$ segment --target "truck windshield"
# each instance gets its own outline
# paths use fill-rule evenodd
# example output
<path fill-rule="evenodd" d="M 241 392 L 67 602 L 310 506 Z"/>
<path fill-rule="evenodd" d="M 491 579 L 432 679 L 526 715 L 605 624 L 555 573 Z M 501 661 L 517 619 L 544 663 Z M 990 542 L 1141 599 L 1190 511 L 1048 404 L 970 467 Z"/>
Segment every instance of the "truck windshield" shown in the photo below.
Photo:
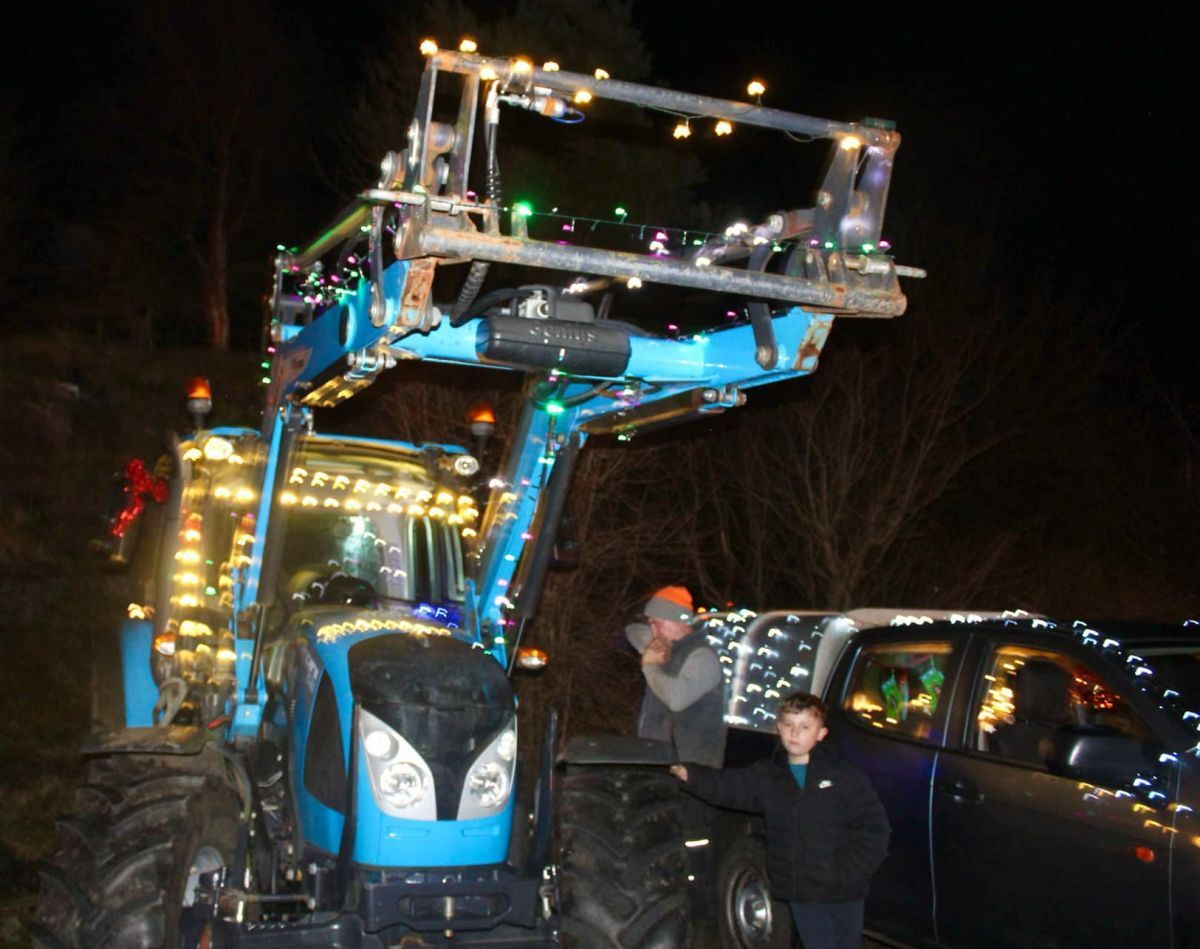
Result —
<path fill-rule="evenodd" d="M 295 453 L 278 500 L 288 519 L 279 580 L 286 595 L 304 594 L 313 582 L 341 573 L 366 582 L 379 596 L 419 603 L 462 603 L 464 596 L 463 539 L 472 536 L 477 511 L 471 496 L 437 482 L 428 474 L 422 454 L 415 449 L 383 443 L 304 437 Z"/>

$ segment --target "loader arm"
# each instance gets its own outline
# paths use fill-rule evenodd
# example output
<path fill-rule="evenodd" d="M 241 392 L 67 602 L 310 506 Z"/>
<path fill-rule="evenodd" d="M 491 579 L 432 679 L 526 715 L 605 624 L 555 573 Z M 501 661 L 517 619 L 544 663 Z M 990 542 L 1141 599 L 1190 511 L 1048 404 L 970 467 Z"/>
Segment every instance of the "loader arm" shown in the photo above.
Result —
<path fill-rule="evenodd" d="M 532 527 L 553 531 L 542 515 L 550 487 L 564 491 L 567 478 L 552 479 L 565 451 L 577 451 L 593 433 L 628 437 L 640 430 L 737 407 L 748 389 L 813 373 L 836 316 L 889 318 L 903 313 L 906 302 L 897 278 L 924 274 L 896 264 L 882 249 L 881 230 L 898 135 L 885 121 L 837 122 L 741 103 L 572 73 L 537 69 L 521 59 L 500 59 L 441 50 L 429 54 L 406 150 L 386 156 L 377 188 L 366 189 L 316 240 L 278 256 L 271 322 L 273 361 L 263 429 L 300 424 L 312 408 L 341 404 L 386 371 L 412 359 L 527 373 L 525 410 L 488 504 L 477 543 L 473 611 L 483 643 L 507 666 L 520 599 L 536 600 L 540 569 L 520 568 L 534 538 Z M 468 178 L 481 108 L 486 141 L 494 147 L 501 104 L 554 116 L 589 97 L 752 125 L 828 142 L 829 158 L 812 207 L 778 212 L 760 224 L 739 223 L 677 257 L 631 253 L 531 239 L 520 209 L 509 209 L 508 234 L 502 233 L 503 206 L 470 190 Z M 575 304 L 569 291 L 534 287 L 535 310 L 525 293 L 481 312 L 432 301 L 435 268 L 469 261 L 518 264 L 550 272 L 549 280 L 643 281 L 734 294 L 748 298 L 750 322 L 678 338 L 658 338 L 597 317 Z M 321 260 L 356 243 L 367 245 L 359 255 L 366 265 L 355 287 L 330 287 Z M 442 122 L 436 117 L 435 94 L 455 83 L 459 93 L 457 107 Z"/>

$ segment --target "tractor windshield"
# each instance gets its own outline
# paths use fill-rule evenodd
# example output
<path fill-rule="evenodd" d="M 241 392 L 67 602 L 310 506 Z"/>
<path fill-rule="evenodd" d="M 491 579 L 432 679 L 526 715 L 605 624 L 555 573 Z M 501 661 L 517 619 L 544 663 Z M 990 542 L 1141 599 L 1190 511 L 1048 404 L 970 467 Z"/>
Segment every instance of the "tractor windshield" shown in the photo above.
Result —
<path fill-rule="evenodd" d="M 377 596 L 417 603 L 458 604 L 464 600 L 463 538 L 474 536 L 473 524 L 477 515 L 474 499 L 461 488 L 449 487 L 450 477 L 440 480 L 438 458 L 412 448 L 380 442 L 307 436 L 301 440 L 278 498 L 288 517 L 280 577 L 286 595 L 305 596 L 314 583 L 320 583 L 339 573 L 367 583 Z"/>

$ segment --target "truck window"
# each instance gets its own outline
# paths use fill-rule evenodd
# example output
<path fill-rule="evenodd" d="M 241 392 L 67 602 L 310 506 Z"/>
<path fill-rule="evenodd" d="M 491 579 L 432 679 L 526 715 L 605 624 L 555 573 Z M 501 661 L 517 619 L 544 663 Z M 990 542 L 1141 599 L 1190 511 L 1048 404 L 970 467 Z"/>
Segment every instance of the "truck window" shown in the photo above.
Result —
<path fill-rule="evenodd" d="M 1153 740 L 1151 731 L 1125 700 L 1108 687 L 1101 677 L 1085 664 L 1064 654 L 1018 646 L 1000 646 L 995 650 L 973 703 L 974 748 L 985 753 L 1044 767 L 1050 738 L 1057 729 L 1072 725 L 1101 727 L 1145 742 Z"/>
<path fill-rule="evenodd" d="M 953 646 L 947 642 L 919 642 L 874 644 L 862 647 L 856 657 L 843 703 L 852 720 L 889 733 L 919 740 L 933 740 L 944 717 L 943 690 Z"/>

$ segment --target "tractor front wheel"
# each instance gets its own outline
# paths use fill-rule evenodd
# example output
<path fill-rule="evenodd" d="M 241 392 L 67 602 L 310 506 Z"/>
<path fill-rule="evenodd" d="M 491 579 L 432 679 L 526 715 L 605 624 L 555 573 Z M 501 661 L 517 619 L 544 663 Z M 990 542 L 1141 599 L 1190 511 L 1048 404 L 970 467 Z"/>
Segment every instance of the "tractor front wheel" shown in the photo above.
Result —
<path fill-rule="evenodd" d="M 241 806 L 222 757 L 207 751 L 195 756 L 114 755 L 91 761 L 87 783 L 77 791 L 74 812 L 60 820 L 56 852 L 51 864 L 43 869 L 40 900 L 31 933 L 36 944 L 57 947 L 169 947 L 201 945 L 205 918 L 194 906 L 208 875 L 232 866 L 237 843 Z"/>
<path fill-rule="evenodd" d="M 690 945 L 688 881 L 681 794 L 676 781 L 661 768 L 619 768 L 596 766 L 569 768 L 562 779 L 558 813 L 559 863 L 563 944 L 580 949 L 671 949 Z"/>

